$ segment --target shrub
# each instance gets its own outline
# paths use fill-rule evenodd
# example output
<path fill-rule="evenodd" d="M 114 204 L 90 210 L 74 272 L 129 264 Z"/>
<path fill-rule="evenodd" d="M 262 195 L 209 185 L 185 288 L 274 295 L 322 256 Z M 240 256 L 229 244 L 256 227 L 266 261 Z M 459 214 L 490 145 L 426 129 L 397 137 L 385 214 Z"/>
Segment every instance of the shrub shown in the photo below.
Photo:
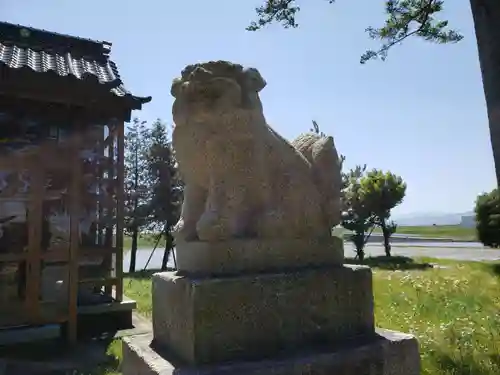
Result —
<path fill-rule="evenodd" d="M 477 237 L 484 245 L 496 248 L 500 247 L 500 197 L 498 189 L 494 189 L 493 191 L 478 196 L 475 207 Z"/>

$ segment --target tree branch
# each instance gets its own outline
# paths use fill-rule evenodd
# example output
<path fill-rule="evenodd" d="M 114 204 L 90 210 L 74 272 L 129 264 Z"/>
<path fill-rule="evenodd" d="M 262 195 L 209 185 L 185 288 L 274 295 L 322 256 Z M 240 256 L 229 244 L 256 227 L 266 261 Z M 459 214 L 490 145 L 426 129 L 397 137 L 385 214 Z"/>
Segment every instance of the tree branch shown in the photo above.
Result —
<path fill-rule="evenodd" d="M 384 26 L 378 29 L 370 27 L 366 30 L 369 34 L 370 38 L 374 39 L 387 40 L 378 51 L 369 50 L 364 53 L 359 62 L 363 64 L 372 59 L 380 58 L 384 61 L 387 56 L 389 49 L 395 45 L 401 43 L 409 37 L 416 35 L 428 41 L 439 43 L 453 43 L 461 40 L 463 36 L 452 30 L 445 30 L 448 25 L 448 21 L 437 21 L 433 19 L 432 15 L 441 11 L 443 4 L 443 0 L 388 0 L 386 3 L 386 12 L 388 16 Z M 419 27 L 412 31 L 409 31 L 410 27 L 413 22 L 419 23 Z"/>
<path fill-rule="evenodd" d="M 370 60 L 378 58 L 384 60 L 387 56 L 389 49 L 410 37 L 416 36 L 428 41 L 439 43 L 455 43 L 462 40 L 463 36 L 454 30 L 448 30 L 448 21 L 434 20 L 433 15 L 442 11 L 444 0 L 385 0 L 387 18 L 383 27 L 376 29 L 372 27 L 367 28 L 370 38 L 383 41 L 382 47 L 376 51 L 368 50 L 361 57 L 360 62 L 363 64 Z M 265 0 L 264 5 L 256 8 L 258 19 L 252 22 L 246 29 L 250 31 L 256 31 L 274 22 L 281 23 L 284 28 L 297 28 L 296 16 L 300 9 L 296 4 L 295 0 Z M 409 31 L 413 22 L 420 24 L 415 30 Z M 326 0 L 331 4 L 336 0 Z"/>

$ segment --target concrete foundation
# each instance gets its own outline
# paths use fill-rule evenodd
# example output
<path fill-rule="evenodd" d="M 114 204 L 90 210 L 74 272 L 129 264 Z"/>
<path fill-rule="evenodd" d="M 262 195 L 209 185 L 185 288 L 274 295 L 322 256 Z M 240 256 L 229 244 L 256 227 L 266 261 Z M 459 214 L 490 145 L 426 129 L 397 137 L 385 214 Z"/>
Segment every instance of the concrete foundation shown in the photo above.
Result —
<path fill-rule="evenodd" d="M 420 375 L 420 361 L 417 341 L 413 336 L 391 331 L 377 330 L 376 334 L 370 338 L 348 341 L 330 350 L 325 349 L 314 352 L 303 351 L 288 357 L 280 356 L 272 359 L 248 362 L 236 362 L 196 367 L 183 364 L 177 360 L 169 353 L 160 349 L 152 349 L 151 344 L 153 338 L 152 334 L 127 337 L 123 340 L 123 362 L 122 367 L 123 375 L 257 375 L 302 375 L 306 374 L 329 375 Z"/>

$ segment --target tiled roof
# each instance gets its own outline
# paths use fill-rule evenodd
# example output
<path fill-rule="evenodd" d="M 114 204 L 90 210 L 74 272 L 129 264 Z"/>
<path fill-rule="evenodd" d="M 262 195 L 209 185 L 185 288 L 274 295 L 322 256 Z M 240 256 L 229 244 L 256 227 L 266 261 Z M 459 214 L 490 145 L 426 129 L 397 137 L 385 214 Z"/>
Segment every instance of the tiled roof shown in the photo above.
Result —
<path fill-rule="evenodd" d="M 109 59 L 110 43 L 84 39 L 8 23 L 0 22 L 0 67 L 30 71 L 34 73 L 51 73 L 67 79 L 98 83 L 118 96 L 137 101 L 142 104 L 151 101 L 150 97 L 144 98 L 133 96 L 123 85 L 116 64 Z"/>

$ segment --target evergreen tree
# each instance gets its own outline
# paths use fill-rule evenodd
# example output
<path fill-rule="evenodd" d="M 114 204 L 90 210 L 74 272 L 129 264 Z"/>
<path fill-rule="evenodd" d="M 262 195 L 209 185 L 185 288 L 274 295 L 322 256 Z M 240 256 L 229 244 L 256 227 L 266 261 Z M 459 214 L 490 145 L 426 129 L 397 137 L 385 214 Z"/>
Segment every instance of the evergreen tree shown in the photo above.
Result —
<path fill-rule="evenodd" d="M 394 222 L 389 221 L 392 209 L 402 203 L 406 193 L 406 184 L 401 177 L 390 172 L 386 172 L 374 169 L 369 172 L 360 180 L 361 194 L 363 200 L 368 208 L 369 206 L 375 220 L 375 224 L 381 228 L 384 239 L 384 245 L 386 256 L 391 257 L 390 237 L 397 230 L 397 226 Z"/>
<path fill-rule="evenodd" d="M 348 184 L 344 190 L 343 205 L 345 210 L 342 216 L 342 226 L 351 231 L 350 239 L 355 246 L 356 256 L 360 261 L 364 260 L 365 254 L 364 249 L 374 229 L 375 219 L 373 212 L 364 198 L 362 188 L 361 182 L 365 175 L 366 166 L 363 168 L 358 166 L 347 174 Z"/>
<path fill-rule="evenodd" d="M 147 225 L 148 221 L 147 213 L 149 184 L 148 183 L 147 176 L 143 171 L 147 168 L 146 159 L 146 152 L 148 148 L 148 139 L 147 135 L 146 122 L 135 118 L 132 123 L 127 129 L 125 136 L 125 179 L 124 183 L 125 189 L 124 229 L 126 234 L 131 236 L 132 240 L 129 272 L 134 272 L 136 265 L 136 257 L 139 237 L 142 229 Z"/>
<path fill-rule="evenodd" d="M 165 243 L 164 254 L 162 262 L 162 270 L 167 269 L 168 258 L 174 247 L 174 243 L 171 231 L 178 219 L 180 210 L 180 203 L 182 199 L 182 185 L 178 177 L 175 159 L 171 141 L 166 126 L 162 121 L 157 119 L 148 132 L 149 144 L 146 157 L 147 161 L 145 170 L 150 188 L 150 194 L 148 200 L 148 229 L 161 234 L 165 237 Z"/>

